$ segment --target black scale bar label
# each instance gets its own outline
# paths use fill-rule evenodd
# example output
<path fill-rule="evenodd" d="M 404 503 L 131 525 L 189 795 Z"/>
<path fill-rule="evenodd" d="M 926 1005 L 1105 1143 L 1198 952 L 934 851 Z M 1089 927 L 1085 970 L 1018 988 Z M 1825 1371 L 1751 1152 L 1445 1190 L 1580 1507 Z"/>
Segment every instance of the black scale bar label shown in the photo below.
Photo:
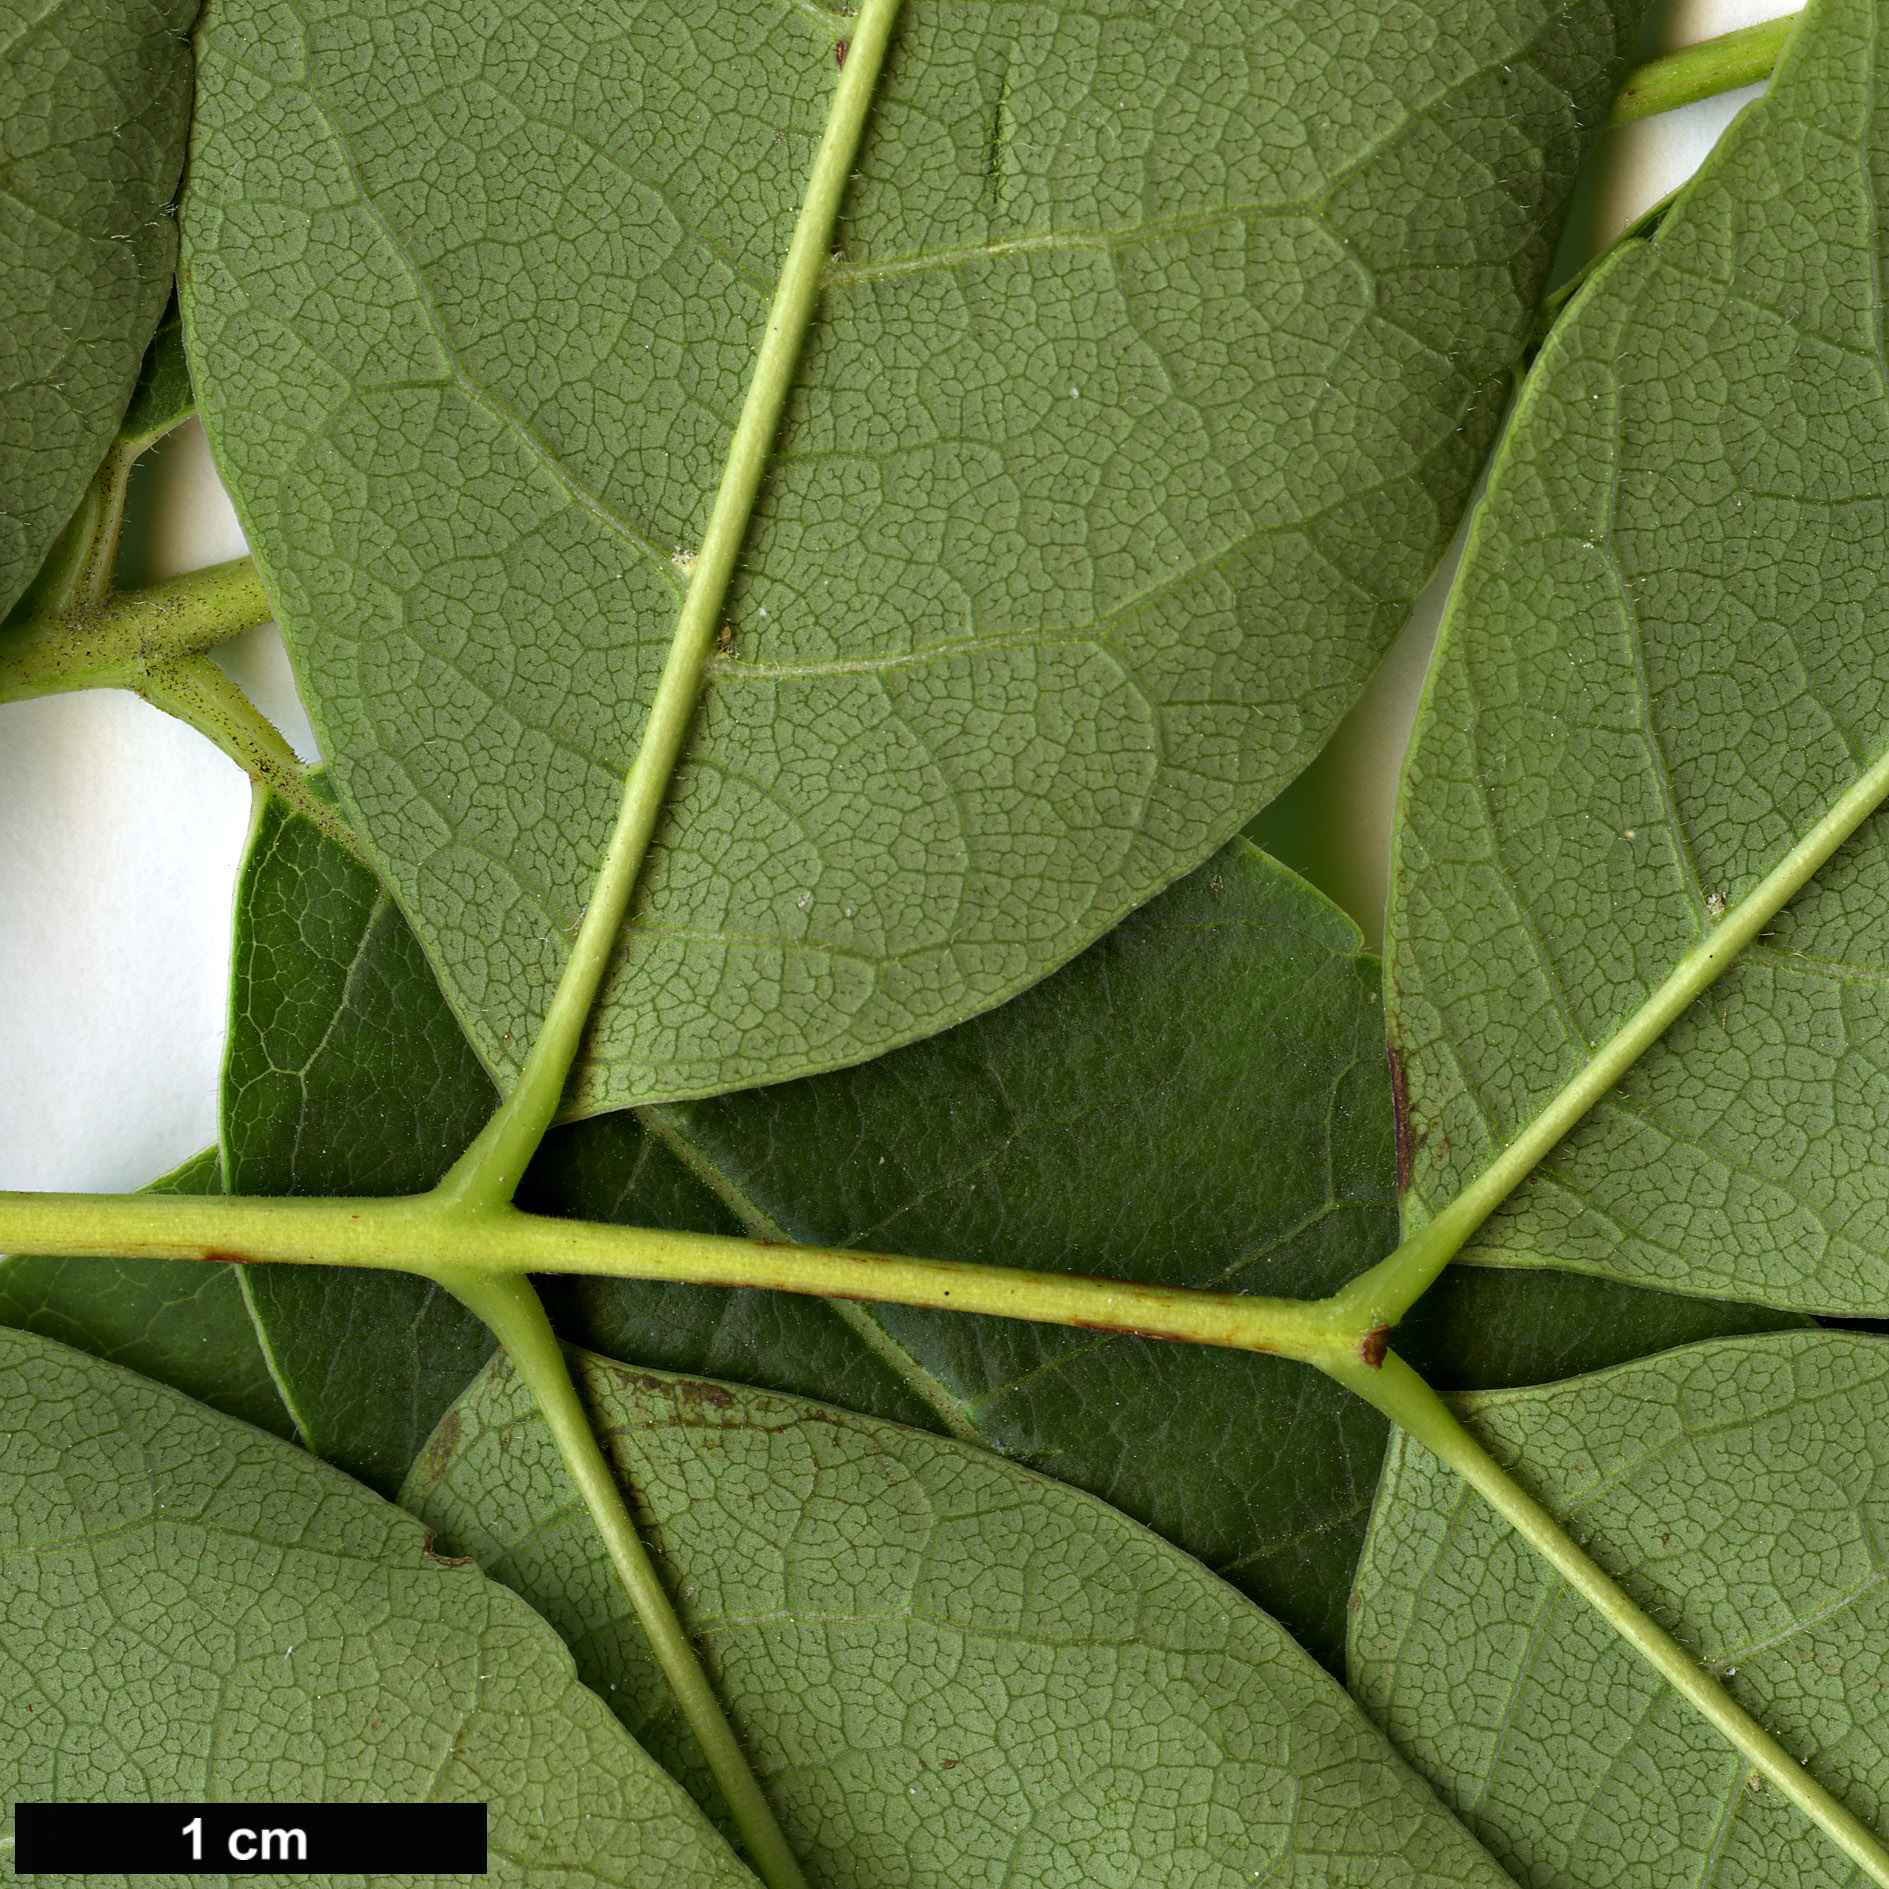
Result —
<path fill-rule="evenodd" d="M 212 1804 L 21 1804 L 17 1805 L 14 1873 L 268 1875 L 380 1874 L 479 1875 L 486 1873 L 486 1806 L 478 1804 L 252 1805 Z"/>

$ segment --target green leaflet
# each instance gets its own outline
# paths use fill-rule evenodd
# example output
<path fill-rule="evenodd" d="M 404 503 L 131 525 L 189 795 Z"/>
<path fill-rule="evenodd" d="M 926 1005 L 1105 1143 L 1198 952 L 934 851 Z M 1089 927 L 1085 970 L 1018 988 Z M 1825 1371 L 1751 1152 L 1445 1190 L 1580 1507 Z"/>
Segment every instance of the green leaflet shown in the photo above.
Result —
<path fill-rule="evenodd" d="M 858 1069 L 668 1113 L 661 1139 L 625 1113 L 554 1134 L 530 1175 L 523 1204 L 547 1212 L 708 1231 L 744 1230 L 714 1191 L 742 1201 L 751 1224 L 932 1254 L 1200 1282 L 1228 1271 L 1263 1288 L 1319 1290 L 1375 1256 L 1392 1238 L 1388 1086 L 1378 1045 L 1374 971 L 1347 920 L 1299 881 L 1240 841 L 1041 987 L 958 1030 Z M 565 1334 L 617 1358 L 809 1395 L 872 1415 L 973 1436 L 1102 1496 L 1217 1568 L 1336 1669 L 1348 1586 L 1383 1448 L 1380 1420 L 1311 1372 L 1272 1359 L 760 1293 L 580 1280 L 545 1280 L 546 1299 Z M 261 825 L 244 882 L 226 1121 L 244 1173 L 270 1149 L 278 1185 L 422 1186 L 492 1102 L 409 935 L 361 869 L 309 829 L 272 811 Z M 390 1491 L 434 1418 L 485 1356 L 484 1340 L 445 1304 L 405 1278 L 249 1269 L 242 1276 L 308 1441 Z M 1693 1338 L 1778 1325 L 1780 1316 L 1562 1276 L 1476 1275 L 1439 1286 L 1399 1342 L 1445 1384 L 1514 1384 L 1596 1367 Z M 34 1326 L 89 1346 L 79 1263 L 32 1261 L 58 1278 Z M 168 1295 L 201 1285 L 201 1270 L 117 1265 L 111 1277 L 149 1276 L 160 1299 L 143 1317 L 185 1318 Z M 1145 1173 L 1149 1146 L 1175 1151 L 1165 1173 Z M 165 1360 L 110 1353 L 170 1380 Z"/>
<path fill-rule="evenodd" d="M 630 1370 L 578 1352 L 582 1384 L 652 1543 L 798 1853 L 816 1882 L 943 1889 L 1133 1881 L 1148 1888 L 1326 1879 L 1366 1858 L 1401 1884 L 1503 1883 L 1500 1873 L 1406 1771 L 1341 1692 L 1272 1622 L 1187 1558 L 1092 1499 L 961 1444 L 773 1394 Z M 685 1777 L 696 1767 L 668 1718 L 666 1695 L 528 1393 L 498 1359 L 456 1405 L 401 1495 L 406 1504 L 530 1601 L 564 1633 L 586 1675 Z"/>
<path fill-rule="evenodd" d="M 495 1094 L 441 1002 L 411 933 L 371 876 L 311 826 L 269 799 L 261 811 L 238 889 L 230 1035 L 222 1087 L 223 1146 L 164 1184 L 204 1192 L 398 1195 L 428 1188 L 484 1122 Z M 216 1266 L 193 1262 L 21 1259 L 0 1260 L 0 1320 L 83 1346 L 300 1441 L 386 1495 L 394 1493 L 425 1437 L 492 1349 L 486 1329 L 447 1294 L 409 1275 L 321 1268 Z"/>
<path fill-rule="evenodd" d="M 1637 1600 L 1667 1623 L 1857 1813 L 1880 1823 L 1889 1804 L 1889 1720 L 1881 1654 L 1889 1629 L 1889 1542 L 1884 1533 L 1884 1439 L 1889 1436 L 1889 1345 L 1854 1333 L 1802 1332 L 1704 1345 L 1569 1383 L 1471 1401 L 1471 1426 L 1579 1536 Z M 1394 1441 L 1359 1574 L 1350 1642 L 1351 1687 L 1376 1720 L 1526 1888 L 1713 1882 L 1799 1889 L 1861 1880 L 1775 1791 L 1749 1787 L 1741 1761 L 1421 1447 Z"/>
<path fill-rule="evenodd" d="M 0 618 L 11 609 L 70 517 L 117 430 L 171 286 L 177 232 L 165 212 L 182 162 L 192 94 L 189 32 L 197 0 L 52 0 L 52 5 L 6 0 L 0 6 Z"/>
<path fill-rule="evenodd" d="M 1763 101 L 1741 117 L 1656 232 L 1600 271 L 1545 347 L 1499 461 L 1452 604 L 1410 767 L 1390 935 L 1393 1037 L 1404 1059 L 1411 1223 L 1425 1221 L 1527 1121 L 1652 987 L 1883 748 L 1889 705 L 1880 607 L 1889 424 L 1879 328 L 1883 70 L 1868 0 L 1815 0 Z M 1889 860 L 1878 815 L 1475 1238 L 1472 1257 L 1572 1266 L 1672 1288 L 1854 1315 L 1889 1311 L 1889 1165 L 1883 1161 Z"/>
<path fill-rule="evenodd" d="M 579 1109 L 706 1093 L 846 1063 L 937 1030 L 1026 986 L 1206 855 L 1306 761 L 1354 695 L 1452 531 L 1522 346 L 1572 172 L 1639 20 L 1638 0 L 1249 5 L 908 3 L 817 323 L 747 546 L 702 721 L 595 1029 Z M 783 0 L 617 0 L 575 16 L 552 0 L 486 13 L 400 0 L 216 0 L 206 20 L 186 232 L 185 315 L 206 424 L 283 618 L 341 790 L 488 1067 L 507 1079 L 542 1010 L 589 889 L 708 505 L 834 72 L 844 18 Z"/>
<path fill-rule="evenodd" d="M 1062 1271 L 1299 1295 L 1331 1290 L 1394 1242 L 1388 1098 L 1373 961 L 1347 918 L 1245 841 L 1237 841 L 1037 989 L 958 1029 L 847 1072 L 661 1111 L 659 1125 L 762 1235 Z M 906 1374 L 933 1427 L 950 1427 L 1105 1497 L 1227 1575 L 1336 1661 L 1344 1590 L 1382 1450 L 1383 1421 L 1319 1375 L 1282 1359 L 875 1305 L 836 1311 Z M 657 1349 L 667 1290 L 596 1280 L 567 1286 L 585 1338 L 610 1352 L 856 1402 L 777 1341 L 747 1358 L 726 1342 L 695 1356 Z M 640 1158 L 641 1126 L 623 1115 L 568 1131 L 561 1146 L 588 1148 L 594 1171 Z"/>
<path fill-rule="evenodd" d="M 9 1571 L 0 1593 L 0 1694 L 10 1701 L 0 1739 L 9 1821 L 13 1800 L 483 1801 L 489 1805 L 493 1883 L 556 1882 L 675 1889 L 753 1883 L 684 1795 L 575 1677 L 568 1652 L 530 1610 L 475 1570 L 433 1559 L 424 1527 L 310 1456 L 131 1374 L 33 1336 L 0 1331 L 0 1429 L 9 1439 L 0 1474 L 0 1547 Z"/>
<path fill-rule="evenodd" d="M 1177 1284 L 1310 1296 L 1333 1290 L 1394 1244 L 1391 1086 L 1383 1059 L 1376 960 L 1361 956 L 1350 920 L 1242 839 L 1035 989 L 967 1025 L 853 1070 L 655 1112 L 657 1124 L 764 1236 Z M 1347 1590 L 1383 1448 L 1382 1420 L 1326 1378 L 1283 1359 L 877 1305 L 835 1311 L 904 1360 L 915 1386 L 955 1428 L 1106 1499 L 1203 1559 L 1336 1666 Z M 1747 1325 L 1748 1307 L 1703 1307 L 1690 1316 L 1662 1296 L 1508 1279 L 1483 1292 L 1453 1291 L 1427 1311 L 1418 1350 L 1446 1382 L 1524 1381 Z M 672 1292 L 610 1280 L 566 1283 L 584 1340 L 614 1354 L 855 1402 L 780 1345 L 713 1343 L 694 1355 L 663 1338 Z M 647 1146 L 633 1117 L 619 1116 L 569 1129 L 539 1171 L 584 1148 L 592 1191 L 614 1161 L 626 1171 Z M 566 1209 L 610 1215 L 607 1198 L 565 1182 Z"/>

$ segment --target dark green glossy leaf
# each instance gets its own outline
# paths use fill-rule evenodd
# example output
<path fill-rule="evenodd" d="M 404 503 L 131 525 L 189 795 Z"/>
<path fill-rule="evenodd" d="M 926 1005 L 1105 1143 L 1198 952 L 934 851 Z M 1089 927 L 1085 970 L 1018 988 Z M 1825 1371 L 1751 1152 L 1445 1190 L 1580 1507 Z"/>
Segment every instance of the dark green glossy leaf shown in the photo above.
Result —
<path fill-rule="evenodd" d="M 230 1034 L 223 1081 L 223 1145 L 160 1185 L 245 1193 L 400 1194 L 430 1187 L 489 1115 L 495 1094 L 445 1008 L 411 933 L 371 876 L 338 847 L 272 800 L 262 808 L 238 888 Z M 0 1321 L 45 1333 L 145 1372 L 242 1417 L 294 1436 L 383 1493 L 392 1494 L 439 1415 L 492 1349 L 486 1329 L 447 1294 L 407 1275 L 339 1269 L 222 1266 L 193 1262 L 16 1258 L 0 1262 Z"/>
<path fill-rule="evenodd" d="M 152 339 L 120 427 L 120 439 L 139 447 L 151 444 L 181 424 L 194 410 L 195 402 L 185 353 L 180 315 L 173 300 Z"/>
<path fill-rule="evenodd" d="M 230 1192 L 256 1194 L 375 1195 L 417 1193 L 434 1184 L 488 1117 L 496 1096 L 439 1000 L 414 1004 L 409 993 L 433 989 L 414 938 L 373 876 L 272 798 L 261 813 L 238 890 L 230 1033 L 223 1083 L 223 1157 Z M 403 1274 L 279 1266 L 250 1269 L 245 1284 L 278 1381 L 304 1442 L 383 1493 L 392 1493 L 445 1407 L 489 1354 L 492 1342 L 481 1323 L 441 1289 Z"/>
<path fill-rule="evenodd" d="M 1582 1274 L 1458 1266 L 1448 1270 L 1397 1329 L 1396 1350 L 1440 1390 L 1481 1390 L 1540 1383 L 1605 1369 L 1645 1355 L 1713 1338 L 1811 1327 L 1810 1317 L 1761 1306 L 1643 1290 Z"/>
<path fill-rule="evenodd" d="M 543 1621 L 500 1585 L 432 1556 L 423 1525 L 301 1451 L 109 1364 L 20 1332 L 0 1332 L 0 1557 L 8 1573 L 0 1592 L 0 1773 L 9 1825 L 14 1801 L 469 1802 L 486 1804 L 495 1883 L 555 1882 L 585 1889 L 733 1889 L 754 1883 L 680 1790 L 576 1679 L 569 1654 Z M 385 1889 L 437 1878 L 380 1874 Z"/>
<path fill-rule="evenodd" d="M 578 1100 L 587 1111 L 830 1069 L 935 1031 L 1022 989 L 1207 856 L 1307 761 L 1355 695 L 1444 548 L 1496 427 L 1574 173 L 1638 23 L 1642 0 L 1148 0 L 1143 4 L 907 0 L 729 609 L 729 634 L 590 1044 Z M 186 222 L 185 314 L 205 421 L 279 608 L 342 792 L 488 1065 L 505 1077 L 534 1033 L 585 903 L 709 507 L 835 75 L 844 16 L 782 0 L 520 1 L 492 20 L 425 0 L 219 0 L 207 24 Z"/>
<path fill-rule="evenodd" d="M 780 1395 L 637 1371 L 576 1352 L 581 1384 L 656 1557 L 793 1845 L 815 1883 L 857 1889 L 1074 1889 L 1119 1882 L 1145 1889 L 1377 1880 L 1417 1889 L 1503 1884 L 1504 1877 L 1399 1761 L 1339 1688 L 1273 1623 L 1192 1561 L 1098 1502 L 971 1447 Z M 497 1360 L 457 1404 L 402 1492 L 402 1501 L 560 1628 L 589 1680 L 681 1777 L 701 1772 L 605 1555 L 529 1395 L 505 1360 Z"/>
<path fill-rule="evenodd" d="M 117 430 L 172 284 L 177 230 L 167 211 L 184 153 L 191 95 L 190 31 L 198 0 L 5 0 L 0 6 L 0 618 L 11 608 L 66 525 Z"/>
<path fill-rule="evenodd" d="M 1329 1292 L 1394 1243 L 1390 1100 L 1372 961 L 1345 916 L 1242 840 L 1035 990 L 956 1030 L 844 1073 L 656 1112 L 658 1127 L 713 1173 L 726 1197 L 744 1203 L 754 1230 L 804 1240 L 1054 1270 L 1294 1295 Z M 945 1424 L 1099 1494 L 1225 1573 L 1323 1653 L 1336 1652 L 1345 1586 L 1382 1453 L 1382 1420 L 1315 1372 L 1278 1359 L 902 1308 L 848 1308 Z M 644 1295 L 600 1284 L 591 1300 Z"/>

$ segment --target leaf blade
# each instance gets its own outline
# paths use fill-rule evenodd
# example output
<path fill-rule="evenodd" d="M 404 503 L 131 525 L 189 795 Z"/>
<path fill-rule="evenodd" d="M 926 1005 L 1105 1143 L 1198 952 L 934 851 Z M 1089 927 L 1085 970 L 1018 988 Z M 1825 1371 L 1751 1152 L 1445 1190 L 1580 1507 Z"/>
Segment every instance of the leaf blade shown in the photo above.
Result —
<path fill-rule="evenodd" d="M 13 1796 L 80 1802 L 133 1798 L 488 1801 L 493 1851 L 514 1869 L 553 1868 L 579 1882 L 620 1882 L 626 1852 L 652 1885 L 752 1882 L 675 1786 L 577 1682 L 564 1647 L 526 1607 L 473 1570 L 430 1562 L 423 1527 L 313 1457 L 114 1367 L 25 1334 L 0 1333 L 0 1393 L 14 1450 L 0 1475 L 7 1559 L 35 1577 L 8 1580 L 0 1658 L 9 1697 L 34 1703 L 0 1734 Z"/>
<path fill-rule="evenodd" d="M 1879 1339 L 1822 1330 L 1713 1342 L 1561 1384 L 1469 1400 L 1468 1419 L 1498 1456 L 1522 1459 L 1524 1478 L 1641 1604 L 1670 1624 L 1751 1710 L 1863 1819 L 1880 1823 L 1889 1792 L 1876 1660 L 1884 1580 L 1873 1515 L 1877 1475 L 1867 1440 L 1879 1426 L 1889 1354 Z M 1420 1447 L 1394 1443 L 1358 1582 L 1351 1651 L 1352 1689 L 1521 1883 L 1612 1883 L 1650 1869 L 1665 1879 L 1751 1880 L 1797 1885 L 1850 1883 L 1854 1870 L 1775 1792 L 1750 1790 L 1740 1757 Z"/>
<path fill-rule="evenodd" d="M 1441 550 L 1496 412 L 1492 389 L 1523 337 L 1554 211 L 1629 24 L 1600 9 L 1493 24 L 1474 8 L 1401 44 L 1342 117 L 1315 110 L 1355 51 L 1286 60 L 1244 13 L 1097 29 L 1090 16 L 909 13 L 733 610 L 734 657 L 722 663 L 594 1043 L 581 1109 L 715 1090 L 855 1060 L 999 1001 L 1203 857 L 1312 752 Z M 245 0 L 224 0 L 208 33 L 187 314 L 207 423 L 290 632 L 344 791 L 487 1064 L 504 1078 L 543 1004 L 601 843 L 720 447 L 715 415 L 740 387 L 804 149 L 832 76 L 827 47 L 781 58 L 769 5 L 722 9 L 709 35 L 650 1 L 609 16 L 568 111 L 541 98 L 568 46 L 548 10 L 521 15 L 515 36 L 544 53 L 493 86 L 489 45 L 437 51 L 389 5 L 290 47 Z M 1162 144 L 1151 105 L 1166 84 L 1262 96 L 1274 118 L 1314 125 L 1276 175 L 1208 104 L 1191 148 Z M 1329 312 L 1358 370 L 1324 406 L 1316 343 L 1248 286 L 1278 265 Z M 1397 462 L 1341 489 L 1291 490 L 1319 426 L 1343 443 L 1357 425 Z M 347 245 L 333 298 L 311 306 L 275 262 L 278 215 L 299 244 Z M 528 362 L 543 265 L 597 310 Z M 432 114 L 431 56 L 460 64 L 492 112 Z M 269 130 L 293 138 L 321 180 L 281 202 Z M 1229 322 L 1266 363 L 1226 410 Z M 1065 139 L 1031 71 L 1075 85 L 1079 131 Z M 423 440 L 488 471 L 437 490 Z M 360 90 L 370 69 L 376 97 L 409 99 L 394 138 Z M 448 545 L 427 525 L 421 494 L 461 521 Z M 839 502 L 883 447 L 869 505 Z M 629 178 L 634 215 L 598 193 L 605 173 Z M 436 156 L 461 182 L 436 200 L 424 174 Z M 428 728 L 409 728 L 394 701 L 418 690 Z M 1012 372 L 1026 335 L 1050 377 Z M 1133 494 L 1167 481 L 1167 513 Z M 714 182 L 740 156 L 741 192 Z M 545 154 L 520 173 L 521 137 Z"/>
<path fill-rule="evenodd" d="M 148 0 L 133 9 L 100 0 L 63 0 L 49 8 L 9 7 L 0 25 L 0 123 L 7 125 L 0 202 L 0 545 L 0 618 L 13 607 L 72 514 L 117 429 L 171 289 L 177 228 L 165 213 L 181 167 L 190 112 L 191 60 L 186 36 L 197 11 L 196 0 Z"/>
<path fill-rule="evenodd" d="M 1117 1796 L 1153 1748 L 1165 1779 L 1187 1785 L 1140 1798 L 1132 1851 L 1138 1882 L 1277 1879 L 1363 1851 L 1412 1868 L 1411 1881 L 1499 1883 L 1501 1874 L 1398 1777 L 1368 1726 L 1280 1630 L 1181 1556 L 1090 1499 L 962 1445 L 778 1396 L 630 1370 L 578 1353 L 583 1382 L 698 1638 L 707 1645 L 735 1720 L 810 1870 L 853 1883 L 1075 1883 L 1128 1861 Z M 564 1625 L 597 1683 L 667 1751 L 658 1689 L 524 1391 L 496 1360 L 425 1453 L 402 1497 L 448 1535 L 459 1535 Z M 1075 1702 L 1085 1686 L 1107 1688 L 1125 1731 Z M 1068 1698 L 1053 1727 L 1011 1706 Z M 1037 1568 L 1019 1582 L 1011 1549 Z M 1210 1805 L 1242 1806 L 1223 1822 Z"/>
<path fill-rule="evenodd" d="M 1632 245 L 1595 277 L 1545 349 L 1473 536 L 1410 763 L 1392 921 L 1391 1017 L 1409 1088 L 1413 1226 L 1433 1216 L 1529 1119 L 1677 961 L 1881 752 L 1885 705 L 1866 610 L 1883 400 L 1869 311 L 1875 276 L 1865 104 L 1881 84 L 1866 9 L 1823 0 L 1804 19 L 1767 98 L 1738 122 L 1650 240 Z M 1889 1175 L 1863 1151 L 1873 1144 L 1883 822 L 1869 821 L 1758 943 L 1495 1215 L 1467 1251 L 1506 1264 L 1558 1264 L 1683 1291 L 1732 1294 L 1832 1315 L 1867 1315 L 1889 1304 L 1878 1223 Z"/>

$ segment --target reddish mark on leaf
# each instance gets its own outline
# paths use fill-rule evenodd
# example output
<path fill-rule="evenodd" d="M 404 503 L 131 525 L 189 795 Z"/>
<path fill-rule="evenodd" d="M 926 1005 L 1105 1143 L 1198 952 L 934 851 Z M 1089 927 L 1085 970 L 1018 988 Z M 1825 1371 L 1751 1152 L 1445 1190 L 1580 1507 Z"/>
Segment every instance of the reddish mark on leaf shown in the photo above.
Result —
<path fill-rule="evenodd" d="M 658 1399 L 667 1399 L 672 1405 L 701 1404 L 724 1409 L 732 1407 L 736 1401 L 735 1393 L 717 1384 L 692 1380 L 674 1381 L 606 1362 L 608 1375 L 617 1388 Z"/>
<path fill-rule="evenodd" d="M 1359 1354 L 1364 1363 L 1373 1370 L 1381 1369 L 1389 1348 L 1390 1326 L 1381 1326 L 1374 1329 L 1363 1338 L 1359 1346 Z"/>
<path fill-rule="evenodd" d="M 1393 1043 L 1387 1049 L 1393 1096 L 1395 1139 L 1395 1173 L 1397 1194 L 1401 1197 L 1409 1192 L 1413 1174 L 1415 1145 L 1412 1138 L 1405 1068 L 1401 1053 Z"/>
<path fill-rule="evenodd" d="M 847 53 L 850 47 L 850 39 L 837 42 L 835 49 L 836 66 L 843 69 Z"/>
<path fill-rule="evenodd" d="M 472 1556 L 454 1557 L 435 1553 L 434 1544 L 437 1538 L 435 1531 L 428 1529 L 422 1553 L 426 1561 L 436 1566 L 447 1568 L 458 1568 L 472 1565 Z"/>
<path fill-rule="evenodd" d="M 417 1476 L 423 1484 L 434 1484 L 444 1478 L 460 1445 L 463 1423 L 460 1411 L 449 1409 L 422 1454 L 416 1467 Z M 433 1537 L 429 1534 L 429 1546 Z"/>

